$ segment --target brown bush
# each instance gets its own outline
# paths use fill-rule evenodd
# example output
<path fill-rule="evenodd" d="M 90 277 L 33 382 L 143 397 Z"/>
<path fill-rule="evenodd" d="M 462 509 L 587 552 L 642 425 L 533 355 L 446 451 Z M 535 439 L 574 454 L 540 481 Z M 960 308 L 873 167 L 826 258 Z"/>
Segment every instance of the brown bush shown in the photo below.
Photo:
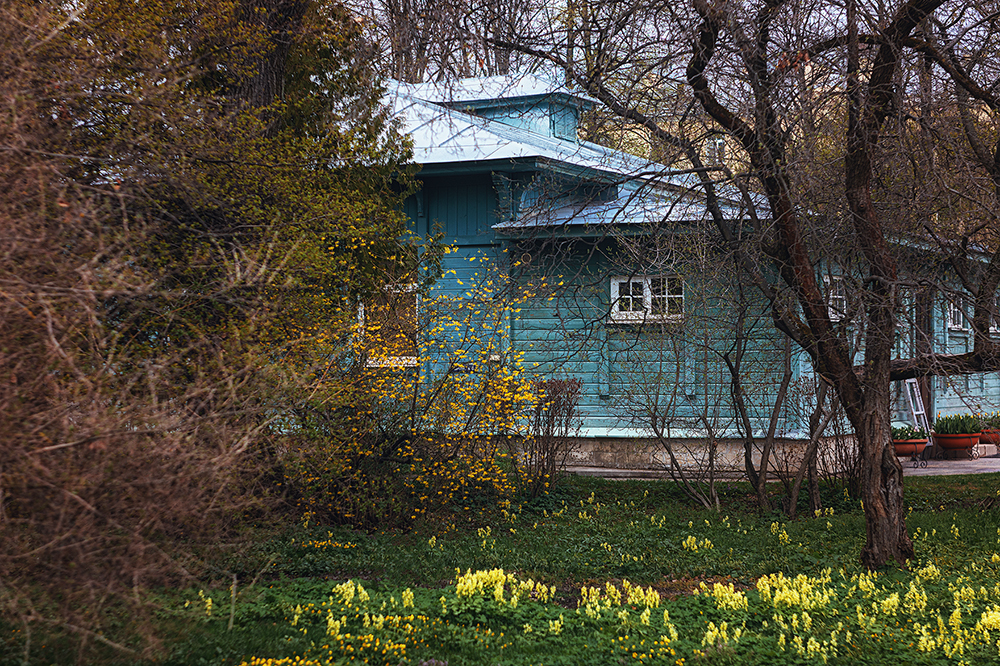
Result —
<path fill-rule="evenodd" d="M 575 448 L 582 421 L 578 410 L 582 385 L 582 381 L 578 378 L 540 380 L 533 384 L 534 392 L 538 397 L 530 416 L 530 435 L 521 442 L 520 459 L 527 491 L 534 497 L 555 482 L 568 457 Z"/>
<path fill-rule="evenodd" d="M 261 60 L 282 71 L 271 55 L 289 58 L 289 45 L 269 50 L 270 25 L 236 52 L 227 48 L 237 16 L 203 3 L 130 3 L 113 1 L 84 6 L 12 1 L 0 7 L 0 474 L 0 618 L 20 626 L 25 661 L 38 627 L 75 638 L 82 662 L 95 642 L 148 654 L 158 649 L 145 591 L 150 584 L 188 580 L 203 573 L 202 559 L 249 506 L 269 504 L 274 458 L 263 447 L 274 424 L 306 390 L 315 399 L 318 356 L 281 299 L 290 294 L 310 302 L 317 272 L 345 259 L 330 252 L 323 233 L 354 246 L 351 224 L 365 218 L 365 233 L 390 240 L 395 219 L 371 192 L 391 190 L 380 185 L 377 159 L 392 160 L 392 149 L 366 155 L 355 179 L 320 165 L 351 165 L 351 157 L 335 151 L 381 140 L 378 118 L 362 118 L 345 131 L 365 135 L 343 140 L 332 129 L 327 144 L 308 132 L 327 119 L 316 98 L 361 107 L 376 88 L 347 74 L 339 96 L 309 97 L 283 121 L 240 100 L 244 85 L 220 79 L 219 57 L 239 58 L 237 71 L 247 76 Z M 350 44 L 358 28 L 343 15 L 342 64 L 351 62 Z M 298 8 L 292 14 L 268 13 L 268 20 L 303 21 L 308 3 L 287 3 Z M 307 32 L 289 24 L 293 50 Z M 322 17 L 326 27 L 338 16 L 336 7 Z M 291 255 L 316 250 L 312 262 Z"/>

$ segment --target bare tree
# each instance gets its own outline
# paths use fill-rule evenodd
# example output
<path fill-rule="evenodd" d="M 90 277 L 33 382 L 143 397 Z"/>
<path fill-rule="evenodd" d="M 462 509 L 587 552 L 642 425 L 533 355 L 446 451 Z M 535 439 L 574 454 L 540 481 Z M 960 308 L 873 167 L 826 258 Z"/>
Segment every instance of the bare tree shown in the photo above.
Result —
<path fill-rule="evenodd" d="M 797 188 L 787 168 L 788 134 L 777 111 L 780 91 L 768 68 L 771 52 L 770 32 L 783 6 L 765 7 L 747 24 L 749 42 L 738 44 L 746 49 L 742 66 L 749 76 L 755 107 L 751 123 L 723 103 L 706 75 L 716 53 L 716 43 L 731 18 L 722 7 L 696 2 L 699 17 L 698 38 L 686 75 L 701 104 L 746 150 L 768 200 L 778 242 L 768 251 L 804 315 L 801 319 L 781 308 L 775 307 L 774 322 L 810 354 L 819 373 L 833 385 L 856 434 L 862 458 L 862 487 L 869 537 L 861 558 L 870 567 L 878 567 L 891 558 L 901 562 L 912 557 L 912 544 L 906 532 L 901 469 L 889 445 L 890 380 L 911 376 L 921 367 L 930 374 L 942 361 L 958 372 L 984 371 L 997 368 L 997 344 L 988 338 L 986 326 L 977 328 L 977 354 L 964 358 L 935 359 L 925 358 L 908 363 L 892 361 L 899 272 L 893 249 L 893 228 L 875 206 L 874 164 L 880 136 L 899 100 L 900 53 L 917 25 L 943 3 L 906 2 L 877 24 L 874 53 L 866 54 L 863 72 L 857 6 L 849 2 L 845 16 L 846 32 L 837 35 L 845 44 L 847 124 L 844 191 L 849 225 L 864 259 L 864 290 L 861 295 L 865 330 L 862 368 L 856 368 L 846 331 L 838 331 L 818 280 L 807 241 L 805 213 L 792 194 Z M 997 288 L 995 276 L 977 289 L 985 307 Z"/>
<path fill-rule="evenodd" d="M 510 41 L 531 23 L 553 18 L 548 4 L 537 0 L 502 0 L 498 3 L 479 0 L 353 0 L 350 4 L 364 23 L 371 28 L 373 45 L 380 54 L 382 70 L 394 79 L 412 83 L 458 77 L 488 76 L 515 71 L 530 63 L 517 50 L 502 46 L 493 46 L 494 41 Z"/>

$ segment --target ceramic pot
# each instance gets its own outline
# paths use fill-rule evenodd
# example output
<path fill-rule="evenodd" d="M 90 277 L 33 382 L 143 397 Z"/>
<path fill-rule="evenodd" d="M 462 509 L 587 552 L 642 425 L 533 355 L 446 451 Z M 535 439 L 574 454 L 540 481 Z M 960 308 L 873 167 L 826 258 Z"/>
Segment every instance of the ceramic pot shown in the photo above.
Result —
<path fill-rule="evenodd" d="M 893 440 L 893 444 L 896 456 L 906 456 L 911 457 L 918 456 L 922 454 L 927 444 L 927 439 L 909 439 L 905 440 Z"/>
<path fill-rule="evenodd" d="M 934 440 L 936 445 L 945 450 L 954 450 L 971 449 L 979 443 L 981 433 L 943 434 L 934 433 Z"/>
<path fill-rule="evenodd" d="M 984 429 L 981 434 L 980 443 L 989 444 L 1000 445 L 1000 430 Z"/>

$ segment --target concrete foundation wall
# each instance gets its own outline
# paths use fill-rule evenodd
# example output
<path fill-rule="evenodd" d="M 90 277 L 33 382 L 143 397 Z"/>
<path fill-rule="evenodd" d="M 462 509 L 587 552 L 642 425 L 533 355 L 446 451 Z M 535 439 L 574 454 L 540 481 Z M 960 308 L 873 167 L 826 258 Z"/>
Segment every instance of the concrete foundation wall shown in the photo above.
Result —
<path fill-rule="evenodd" d="M 572 452 L 566 462 L 568 471 L 573 471 L 599 474 L 601 470 L 620 472 L 641 471 L 648 475 L 666 473 L 671 464 L 671 458 L 666 445 L 651 439 L 597 437 L 577 439 Z M 704 439 L 674 439 L 667 442 L 678 465 L 687 472 L 704 473 L 710 468 L 709 449 Z M 854 438 L 824 438 L 820 443 L 818 466 L 821 473 L 828 474 L 843 470 L 853 457 Z M 743 477 L 745 468 L 743 440 L 723 439 L 716 442 L 714 468 L 717 477 Z M 771 473 L 796 473 L 809 442 L 802 440 L 781 439 L 776 441 L 771 454 Z M 760 468 L 761 450 L 759 443 L 752 455 L 754 466 Z"/>
<path fill-rule="evenodd" d="M 566 461 L 566 472 L 611 477 L 634 478 L 657 478 L 669 476 L 670 458 L 664 445 L 651 439 L 636 438 L 593 437 L 576 439 L 575 447 Z M 823 438 L 819 445 L 817 464 L 820 475 L 833 475 L 843 473 L 852 465 L 855 455 L 855 442 L 852 436 L 837 438 Z M 745 478 L 743 440 L 726 439 L 717 441 L 714 476 L 721 479 L 740 480 Z M 708 451 L 704 440 L 676 439 L 668 442 L 680 467 L 687 473 L 697 477 L 706 475 L 709 468 Z M 808 444 L 806 440 L 782 439 L 777 441 L 772 451 L 769 475 L 795 475 Z M 981 444 L 972 452 L 943 452 L 929 446 L 926 453 L 927 458 L 960 459 L 1000 456 L 1000 449 L 994 444 Z M 759 469 L 761 454 L 759 444 L 753 452 L 752 458 L 755 468 Z M 910 464 L 909 458 L 899 458 L 904 467 Z"/>

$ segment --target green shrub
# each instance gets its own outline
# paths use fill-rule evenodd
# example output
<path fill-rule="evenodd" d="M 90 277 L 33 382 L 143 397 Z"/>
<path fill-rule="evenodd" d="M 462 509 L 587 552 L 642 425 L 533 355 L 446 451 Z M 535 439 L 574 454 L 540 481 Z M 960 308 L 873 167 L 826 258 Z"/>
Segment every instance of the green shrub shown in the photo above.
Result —
<path fill-rule="evenodd" d="M 891 427 L 891 436 L 893 440 L 908 440 L 927 439 L 927 433 L 923 428 L 910 426 L 906 426 L 902 427 Z"/>
<path fill-rule="evenodd" d="M 937 434 L 971 434 L 981 432 L 982 427 L 978 418 L 970 414 L 957 414 L 946 416 L 938 416 L 933 425 L 933 431 Z"/>

